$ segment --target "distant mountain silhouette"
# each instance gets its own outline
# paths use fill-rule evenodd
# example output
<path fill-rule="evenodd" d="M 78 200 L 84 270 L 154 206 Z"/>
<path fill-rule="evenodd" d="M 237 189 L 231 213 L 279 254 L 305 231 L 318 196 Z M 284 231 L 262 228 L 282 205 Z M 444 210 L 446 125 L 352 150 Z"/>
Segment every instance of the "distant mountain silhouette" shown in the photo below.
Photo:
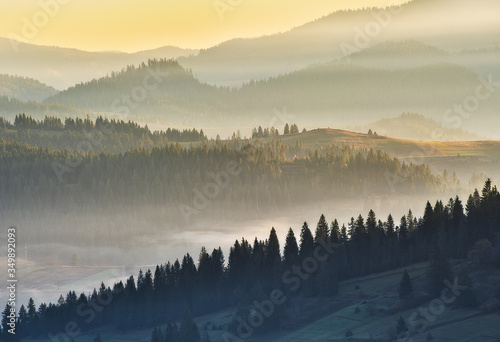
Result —
<path fill-rule="evenodd" d="M 496 136 L 491 122 L 498 119 L 495 114 L 500 102 L 500 92 L 492 92 L 487 100 L 482 101 L 472 117 L 470 113 L 461 117 L 453 111 L 455 105 L 462 104 L 467 97 L 474 94 L 478 85 L 487 81 L 468 69 L 451 63 L 440 63 L 407 69 L 388 70 L 335 62 L 320 64 L 264 81 L 250 82 L 238 89 L 221 88 L 203 84 L 176 62 L 176 61 L 151 61 L 137 68 L 129 67 L 118 73 L 71 88 L 47 99 L 47 103 L 56 103 L 103 112 L 142 115 L 154 115 L 175 123 L 191 121 L 199 125 L 221 125 L 240 124 L 266 123 L 272 121 L 275 111 L 286 107 L 289 113 L 293 113 L 297 122 L 304 126 L 319 123 L 324 126 L 374 120 L 398 116 L 403 112 L 421 113 L 447 125 L 467 124 L 468 129 L 490 136 Z M 156 84 L 151 74 L 158 72 L 161 77 Z M 152 89 L 142 89 L 145 78 Z M 492 127 L 490 132 L 484 133 L 481 128 Z"/>
<path fill-rule="evenodd" d="M 91 52 L 74 49 L 46 46 L 41 46 L 19 42 L 0 37 L 0 73 L 15 74 L 22 76 L 26 76 L 37 79 L 42 82 L 61 90 L 78 83 L 89 81 L 94 78 L 102 77 L 113 70 L 118 70 L 126 65 L 139 63 L 150 58 L 174 58 L 196 54 L 198 50 L 191 50 L 168 46 L 152 50 L 142 51 L 135 53 L 111 52 Z"/>
<path fill-rule="evenodd" d="M 500 27 L 498 23 L 500 16 L 500 2 L 492 0 L 469 1 L 465 0 L 416 0 L 400 6 L 385 10 L 379 9 L 367 9 L 336 12 L 286 32 L 252 39 L 233 39 L 208 49 L 202 50 L 197 56 L 179 58 L 179 62 L 184 66 L 190 68 L 201 81 L 226 85 L 238 85 L 251 79 L 261 79 L 300 69 L 312 64 L 340 58 L 386 41 L 416 40 L 451 51 L 458 51 L 466 49 L 480 49 L 492 46 L 500 46 Z"/>
<path fill-rule="evenodd" d="M 238 86 L 253 79 L 262 79 L 301 69 L 309 65 L 343 58 L 348 55 L 389 40 L 394 41 L 416 40 L 450 51 L 471 50 L 482 50 L 494 46 L 500 46 L 500 28 L 497 21 L 500 16 L 500 2 L 493 0 L 415 0 L 401 6 L 388 9 L 367 9 L 336 12 L 286 32 L 250 39 L 233 39 L 202 51 L 167 47 L 130 54 L 115 52 L 89 52 L 77 50 L 20 43 L 0 38 L 0 73 L 16 74 L 31 77 L 59 89 L 64 89 L 72 85 L 101 77 L 112 71 L 153 58 L 178 58 L 181 65 L 192 70 L 194 74 L 200 81 L 212 84 Z M 485 58 L 498 58 L 498 48 L 495 55 L 490 54 L 469 59 L 467 68 L 487 74 L 496 70 L 490 63 L 482 64 Z M 430 57 L 434 58 L 439 51 L 434 51 Z M 462 65 L 459 61 L 451 61 Z"/>
<path fill-rule="evenodd" d="M 0 74 L 0 96 L 5 96 L 23 101 L 41 101 L 57 93 L 57 90 L 34 79 L 4 74 Z"/>

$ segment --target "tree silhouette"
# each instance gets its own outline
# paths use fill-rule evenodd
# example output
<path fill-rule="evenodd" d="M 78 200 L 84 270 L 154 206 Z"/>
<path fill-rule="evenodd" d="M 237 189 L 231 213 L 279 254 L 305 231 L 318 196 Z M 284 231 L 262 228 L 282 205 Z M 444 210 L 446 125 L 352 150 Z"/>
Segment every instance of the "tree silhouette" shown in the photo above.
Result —
<path fill-rule="evenodd" d="M 412 296 L 413 292 L 413 288 L 411 280 L 409 275 L 406 269 L 405 268 L 400 285 L 399 296 L 400 299 L 407 299 Z"/>

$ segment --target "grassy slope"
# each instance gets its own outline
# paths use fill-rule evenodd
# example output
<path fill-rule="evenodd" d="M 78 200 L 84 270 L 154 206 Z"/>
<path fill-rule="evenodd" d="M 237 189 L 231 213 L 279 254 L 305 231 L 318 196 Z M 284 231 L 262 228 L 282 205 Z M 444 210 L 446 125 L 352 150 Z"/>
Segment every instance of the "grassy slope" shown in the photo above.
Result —
<path fill-rule="evenodd" d="M 280 137 L 283 143 L 294 146 L 299 139 L 304 146 L 315 148 L 331 144 L 354 146 L 358 148 L 379 149 L 384 151 L 403 161 L 419 164 L 428 164 L 434 172 L 442 172 L 446 168 L 451 175 L 454 171 L 461 180 L 467 182 L 474 173 L 485 173 L 488 177 L 500 178 L 500 141 L 440 142 L 417 141 L 370 135 L 335 129 L 317 129 L 303 133 Z"/>
<path fill-rule="evenodd" d="M 397 320 L 401 315 L 407 320 L 419 307 L 428 308 L 429 302 L 424 303 L 418 307 L 395 313 L 387 313 L 387 308 L 397 301 L 398 288 L 403 268 L 339 283 L 339 296 L 332 298 L 325 298 L 293 300 L 292 305 L 300 308 L 300 316 L 306 321 L 292 329 L 271 332 L 264 335 L 254 336 L 244 341 L 257 342 L 275 341 L 282 342 L 306 341 L 310 342 L 331 341 L 345 341 L 344 337 L 346 330 L 351 330 L 356 338 L 369 340 L 371 334 L 375 340 L 386 341 L 390 330 L 394 329 Z M 425 333 L 412 335 L 413 342 L 426 341 L 427 332 L 431 332 L 435 341 L 467 342 L 478 336 L 487 336 L 497 338 L 500 342 L 500 331 L 498 327 L 499 314 L 483 314 L 477 309 L 458 309 L 448 306 L 442 314 L 437 315 L 435 320 L 429 323 L 429 328 Z M 114 332 L 112 327 L 106 327 L 78 337 L 74 341 L 83 342 L 91 342 L 99 331 L 104 341 L 120 342 L 131 341 L 149 341 L 152 329 L 144 329 L 132 331 L 126 333 Z M 234 308 L 195 318 L 202 334 L 203 328 L 208 322 L 221 326 L 230 322 Z M 408 268 L 415 290 L 425 290 L 426 263 L 418 263 Z M 208 329 L 211 342 L 222 342 L 224 331 Z M 500 278 L 500 268 L 482 270 L 487 273 L 489 281 L 493 283 Z M 467 261 L 456 261 L 455 271 L 464 264 L 477 270 L 477 266 L 472 265 Z M 355 313 L 355 307 L 360 307 L 361 312 Z M 314 314 L 314 308 L 323 310 Z M 374 313 L 370 314 L 369 308 L 373 308 Z M 355 284 L 359 286 L 359 290 L 354 289 Z M 307 308 L 307 314 L 304 314 L 303 308 Z M 44 338 L 37 341 L 49 341 Z"/>

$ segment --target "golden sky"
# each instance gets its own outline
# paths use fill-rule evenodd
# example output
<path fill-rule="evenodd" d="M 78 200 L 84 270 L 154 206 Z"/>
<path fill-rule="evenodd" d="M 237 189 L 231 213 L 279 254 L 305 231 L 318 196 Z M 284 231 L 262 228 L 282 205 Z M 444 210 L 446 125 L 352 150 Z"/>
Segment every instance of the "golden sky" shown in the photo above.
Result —
<path fill-rule="evenodd" d="M 130 52 L 170 45 L 188 48 L 206 48 L 235 37 L 250 37 L 285 31 L 340 9 L 392 5 L 398 0 L 218 0 L 17 0 L 0 0 L 0 36 L 17 38 L 33 44 L 69 47 L 92 51 L 105 50 L 117 50 Z"/>

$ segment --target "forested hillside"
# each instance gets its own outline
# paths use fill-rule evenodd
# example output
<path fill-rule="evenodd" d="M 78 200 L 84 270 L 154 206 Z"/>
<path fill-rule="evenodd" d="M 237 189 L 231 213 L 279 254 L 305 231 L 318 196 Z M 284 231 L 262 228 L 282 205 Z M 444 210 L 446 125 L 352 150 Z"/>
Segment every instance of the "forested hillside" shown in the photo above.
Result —
<path fill-rule="evenodd" d="M 400 194 L 411 195 L 438 194 L 461 188 L 460 183 L 446 181 L 440 176 L 433 175 L 427 166 L 402 163 L 380 151 L 355 149 L 348 146 L 327 146 L 314 150 L 281 144 L 279 137 L 266 143 L 252 143 L 234 140 L 228 142 L 212 141 L 188 148 L 175 143 L 160 147 L 134 149 L 118 155 L 107 152 L 56 150 L 35 147 L 2 139 L 0 147 L 0 175 L 1 207 L 3 212 L 22 217 L 55 218 L 54 213 L 72 213 L 97 215 L 124 212 L 124 215 L 137 215 L 145 217 L 154 212 L 149 218 L 169 218 L 169 226 L 188 223 L 198 219 L 198 215 L 203 211 L 203 219 L 216 218 L 231 218 L 236 211 L 239 217 L 253 217 L 252 209 L 264 216 L 274 211 L 299 205 L 369 194 L 387 195 Z M 72 230 L 62 224 L 57 226 L 37 225 L 30 236 L 36 240 L 50 240 L 93 241 L 99 234 L 76 229 Z M 105 229 L 118 240 L 127 239 L 136 234 L 142 234 L 127 227 L 111 224 Z M 155 232 L 160 228 L 157 223 L 143 229 Z"/>
<path fill-rule="evenodd" d="M 387 70 L 334 62 L 314 66 L 288 74 L 266 80 L 248 82 L 239 89 L 219 88 L 200 83 L 189 70 L 185 70 L 174 60 L 151 60 L 136 67 L 131 66 L 110 76 L 72 87 L 46 100 L 47 103 L 57 103 L 99 111 L 140 115 L 153 115 L 172 122 L 192 121 L 202 125 L 214 125 L 223 120 L 226 125 L 235 124 L 242 125 L 264 120 L 270 121 L 275 111 L 286 107 L 288 112 L 293 114 L 297 123 L 303 125 L 318 121 L 328 124 L 343 124 L 355 121 L 365 121 L 396 116 L 408 111 L 422 113 L 448 126 L 457 126 L 457 119 L 471 130 L 484 131 L 499 119 L 492 119 L 490 114 L 495 113 L 500 102 L 500 93 L 493 87 L 484 86 L 488 96 L 474 112 L 474 119 L 467 113 L 453 112 L 456 104 L 460 104 L 481 85 L 488 82 L 469 70 L 451 63 L 439 63 L 409 69 Z M 498 133 L 491 129 L 491 137 Z"/>
<path fill-rule="evenodd" d="M 91 151 L 97 154 L 101 152 L 116 153 L 123 153 L 130 149 L 141 148 L 150 149 L 154 147 L 161 147 L 173 142 L 196 143 L 207 139 L 202 130 L 198 131 L 196 129 L 186 130 L 168 129 L 164 131 L 151 131 L 147 126 L 141 127 L 133 122 L 103 119 L 100 115 L 94 122 L 88 117 L 83 119 L 78 117 L 74 118 L 67 117 L 63 122 L 60 118 L 47 116 L 42 120 L 37 120 L 28 115 L 15 115 L 14 124 L 0 117 L 0 138 L 28 144 L 28 145 L 56 150 L 64 150 L 89 152 Z"/>
<path fill-rule="evenodd" d="M 482 262 L 500 262 L 500 250 L 491 250 L 491 243 L 500 233 L 500 194 L 488 179 L 481 193 L 476 190 L 465 204 L 457 197 L 444 204 L 439 200 L 433 207 L 428 201 L 422 218 L 414 217 L 411 211 L 396 221 L 390 214 L 383 222 L 371 209 L 365 220 L 361 214 L 342 227 L 335 218 L 330 223 L 322 214 L 314 230 L 304 221 L 300 233 L 290 228 L 285 240 L 280 241 L 273 227 L 266 241 L 241 239 L 236 240 L 226 259 L 222 250 L 211 245 L 212 253 L 203 246 L 197 261 L 187 253 L 182 259 L 157 265 L 156 269 L 140 271 L 136 280 L 133 276 L 109 286 L 102 284 L 90 294 L 70 292 L 56 303 L 42 304 L 37 307 L 32 299 L 19 310 L 19 335 L 36 337 L 64 330 L 66 321 L 72 320 L 83 332 L 109 325 L 122 332 L 169 323 L 165 337 L 155 328 L 151 342 L 200 341 L 200 328 L 193 323 L 191 314 L 201 315 L 230 307 L 235 308 L 230 325 L 211 328 L 225 331 L 225 339 L 241 336 L 241 321 L 253 322 L 255 315 L 249 308 L 264 310 L 265 305 L 274 307 L 263 322 L 254 325 L 256 335 L 299 323 L 304 320 L 293 314 L 293 298 L 307 298 L 335 296 L 339 293 L 338 285 L 339 281 L 405 266 L 429 259 L 426 300 L 439 297 L 446 285 L 455 279 L 464 293 L 454 307 L 476 308 L 479 294 L 471 287 L 469 278 L 461 273 L 455 278 L 449 258 L 465 258 L 474 245 L 474 252 Z M 400 298 L 408 299 L 414 295 L 409 277 L 406 273 L 401 283 Z M 490 249 L 478 247 L 490 244 Z M 8 316 L 8 306 L 2 314 Z"/>
<path fill-rule="evenodd" d="M 34 79 L 4 74 L 0 74 L 0 96 L 5 96 L 23 101 L 43 101 L 44 99 L 57 93 L 57 90 Z"/>
<path fill-rule="evenodd" d="M 151 60 L 136 67 L 131 65 L 119 72 L 114 72 L 109 76 L 76 85 L 46 100 L 45 103 L 56 103 L 99 111 L 126 114 L 148 114 L 158 116 L 173 122 L 180 122 L 184 120 L 196 118 L 198 123 L 210 121 L 214 122 L 219 118 L 216 113 L 212 113 L 209 120 L 206 112 L 210 110 L 217 110 L 217 103 L 222 104 L 224 93 L 230 94 L 228 90 L 220 90 L 215 87 L 202 84 L 193 76 L 191 72 L 182 68 L 176 61 L 160 59 L 161 60 Z"/>
<path fill-rule="evenodd" d="M 14 98 L 10 98 L 6 96 L 0 96 L 0 116 L 8 119 L 13 120 L 15 116 L 24 113 L 28 113 L 35 118 L 42 119 L 46 116 L 54 116 L 60 118 L 64 118 L 68 116 L 74 117 L 78 116 L 81 117 L 85 117 L 91 113 L 89 111 L 76 108 L 55 103 L 48 104 L 35 101 L 30 101 L 24 102 Z"/>

